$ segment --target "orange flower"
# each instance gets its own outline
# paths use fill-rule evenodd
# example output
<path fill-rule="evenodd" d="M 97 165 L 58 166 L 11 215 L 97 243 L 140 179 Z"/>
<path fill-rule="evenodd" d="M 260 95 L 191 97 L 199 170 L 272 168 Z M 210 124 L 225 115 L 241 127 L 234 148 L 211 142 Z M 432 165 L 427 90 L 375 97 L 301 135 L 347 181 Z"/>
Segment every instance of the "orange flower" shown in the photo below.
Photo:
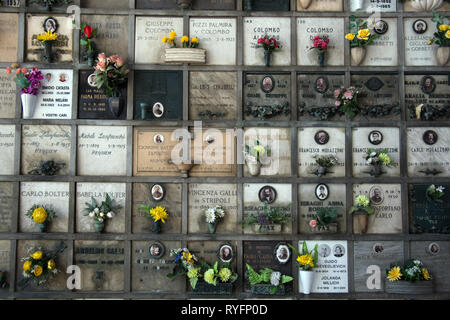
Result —
<path fill-rule="evenodd" d="M 12 72 L 11 68 L 7 67 L 6 70 L 7 74 L 11 74 Z"/>
<path fill-rule="evenodd" d="M 16 72 L 16 74 L 20 74 L 21 73 L 21 69 L 17 69 Z"/>
<path fill-rule="evenodd" d="M 27 68 L 22 68 L 22 73 L 25 74 L 29 71 L 28 70 Z"/>

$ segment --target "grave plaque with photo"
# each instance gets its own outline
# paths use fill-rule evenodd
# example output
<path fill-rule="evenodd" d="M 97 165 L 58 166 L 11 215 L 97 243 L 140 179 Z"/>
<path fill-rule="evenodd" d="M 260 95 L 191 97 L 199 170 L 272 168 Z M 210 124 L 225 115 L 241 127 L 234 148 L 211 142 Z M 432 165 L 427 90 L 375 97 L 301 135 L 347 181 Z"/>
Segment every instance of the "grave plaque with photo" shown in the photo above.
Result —
<path fill-rule="evenodd" d="M 188 241 L 188 248 L 192 254 L 196 256 L 199 260 L 203 260 L 208 263 L 213 265 L 217 260 L 221 266 L 222 262 L 219 258 L 224 256 L 219 253 L 222 246 L 226 245 L 231 248 L 231 252 L 229 252 L 226 258 L 230 260 L 231 269 L 235 271 L 237 263 L 237 241 L 215 241 L 210 240 L 206 241 Z"/>
<path fill-rule="evenodd" d="M 350 3 L 350 10 L 353 11 L 360 11 L 372 13 L 373 12 L 395 12 L 397 8 L 396 4 L 396 0 L 385 0 L 381 1 L 377 0 L 351 0 Z"/>
<path fill-rule="evenodd" d="M 124 289 L 124 273 L 125 253 L 123 241 L 100 241 L 76 240 L 74 246 L 74 259 L 75 265 L 79 266 L 83 275 L 81 279 L 81 290 L 86 291 L 120 291 Z"/>
<path fill-rule="evenodd" d="M 329 12 L 334 11 L 343 11 L 343 0 L 313 0 L 307 5 L 303 4 L 308 2 L 306 2 L 301 0 L 297 0 L 297 11 L 325 11 Z"/>
<path fill-rule="evenodd" d="M 290 9 L 290 1 L 288 0 L 253 0 L 251 1 L 245 1 L 244 8 L 244 10 L 253 11 L 289 11 Z"/>
<path fill-rule="evenodd" d="M 410 198 L 409 196 L 411 212 L 411 233 L 437 233 L 446 234 L 450 233 L 450 185 L 446 184 L 434 184 L 435 188 L 443 187 L 444 194 L 439 199 L 434 199 L 428 195 L 427 190 L 431 185 L 410 185 Z"/>
<path fill-rule="evenodd" d="M 0 125 L 0 147 L 1 151 L 0 156 L 0 162 L 2 165 L 0 168 L 0 175 L 13 175 L 14 173 L 15 155 L 14 157 L 15 149 L 15 125 Z"/>
<path fill-rule="evenodd" d="M 14 118 L 16 111 L 16 85 L 14 81 L 12 76 L 7 75 L 5 69 L 0 69 L 0 118 Z"/>
<path fill-rule="evenodd" d="M 135 84 L 134 101 L 134 119 L 145 120 L 182 120 L 182 71 L 136 71 L 134 80 Z"/>
<path fill-rule="evenodd" d="M 13 231 L 12 224 L 12 217 L 16 214 L 17 210 L 15 206 L 17 202 L 17 196 L 14 192 L 14 182 L 0 182 L 0 232 L 9 232 Z"/>
<path fill-rule="evenodd" d="M 13 62 L 17 60 L 18 44 L 18 23 L 19 15 L 15 13 L 6 13 L 2 12 L 0 16 L 0 44 L 1 42 L 0 51 L 0 62 Z"/>

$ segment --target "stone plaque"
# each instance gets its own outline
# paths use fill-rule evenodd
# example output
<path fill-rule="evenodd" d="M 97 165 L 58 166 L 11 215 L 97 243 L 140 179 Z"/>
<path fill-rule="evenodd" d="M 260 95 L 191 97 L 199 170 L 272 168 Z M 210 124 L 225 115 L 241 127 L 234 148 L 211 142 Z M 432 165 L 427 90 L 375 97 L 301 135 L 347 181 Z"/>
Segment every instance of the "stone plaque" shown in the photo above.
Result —
<path fill-rule="evenodd" d="M 218 256 L 218 252 L 221 246 L 224 244 L 231 246 L 233 253 L 232 251 L 233 258 L 231 262 L 231 269 L 236 272 L 237 260 L 237 241 L 213 241 L 207 240 L 209 241 L 188 241 L 188 248 L 192 254 L 196 256 L 199 260 L 203 260 L 209 264 L 213 264 L 217 261 L 221 264 Z"/>
<path fill-rule="evenodd" d="M 41 71 L 45 78 L 41 81 L 42 86 L 39 91 L 37 105 L 33 117 L 35 119 L 72 119 L 72 101 L 73 79 L 73 70 L 60 69 L 56 70 L 45 69 Z"/>
<path fill-rule="evenodd" d="M 290 132 L 289 128 L 275 128 L 271 127 L 270 129 L 264 128 L 246 128 L 244 132 L 244 144 L 253 147 L 258 139 L 262 147 L 271 150 L 271 155 L 267 157 L 267 153 L 261 160 L 262 164 L 260 175 L 263 176 L 291 176 L 291 149 Z M 244 175 L 249 176 L 248 168 L 244 165 Z"/>
<path fill-rule="evenodd" d="M 299 74 L 297 77 L 298 93 L 298 99 L 299 107 L 298 112 L 299 120 L 341 120 L 343 114 L 338 107 L 335 106 L 335 102 L 334 91 L 344 86 L 344 75 L 304 74 Z"/>
<path fill-rule="evenodd" d="M 309 6 L 305 9 L 302 7 L 301 2 L 300 0 L 297 0 L 297 11 L 339 11 L 339 12 L 343 11 L 343 0 L 312 0 Z"/>
<path fill-rule="evenodd" d="M 91 196 L 95 199 L 98 205 L 101 205 L 102 201 L 105 201 L 107 193 L 113 201 L 114 199 L 116 205 L 121 205 L 122 207 L 119 211 L 114 211 L 115 215 L 112 219 L 106 219 L 104 232 L 109 233 L 121 233 L 125 232 L 126 192 L 126 185 L 123 183 L 77 183 L 76 188 L 77 195 L 76 202 L 76 232 L 96 232 L 93 223 L 93 218 L 83 215 L 85 214 L 86 202 L 91 204 Z"/>
<path fill-rule="evenodd" d="M 142 120 L 182 120 L 182 71 L 135 71 L 134 118 Z M 142 104 L 146 104 L 144 107 Z"/>
<path fill-rule="evenodd" d="M 127 127 L 117 126 L 78 126 L 78 175 L 105 175 L 122 176 L 126 174 L 127 143 Z"/>
<path fill-rule="evenodd" d="M 79 96 L 79 109 L 78 118 L 83 119 L 120 119 L 122 120 L 126 119 L 127 93 L 126 87 L 123 87 L 121 90 L 124 101 L 124 108 L 120 112 L 119 116 L 117 117 L 113 114 L 108 104 L 108 98 L 105 93 L 105 89 L 98 89 L 92 81 L 93 79 L 94 72 L 90 71 L 80 71 Z"/>
<path fill-rule="evenodd" d="M 321 201 L 322 196 L 317 194 L 318 184 L 300 184 L 298 189 L 299 203 L 299 211 L 300 215 L 299 222 L 299 227 L 300 233 L 322 233 L 319 228 L 313 229 L 308 225 L 311 220 L 317 220 L 316 214 L 319 208 L 336 208 L 337 215 L 338 215 L 335 221 L 338 224 L 337 229 L 337 233 L 345 233 L 346 229 L 346 191 L 345 184 L 325 184 L 325 192 L 326 198 Z"/>
<path fill-rule="evenodd" d="M 329 240 L 315 241 L 306 241 L 306 244 L 309 250 L 313 250 L 314 246 L 318 243 L 318 258 L 317 267 L 313 269 L 315 274 L 311 291 L 311 293 L 348 293 L 348 252 L 347 241 L 338 241 Z M 304 241 L 300 240 L 298 244 L 299 246 L 299 250 L 301 250 Z M 299 289 L 302 293 L 302 285 L 299 276 Z"/>
<path fill-rule="evenodd" d="M 419 259 L 429 271 L 433 278 L 434 292 L 450 292 L 450 275 L 448 271 L 450 268 L 450 241 L 411 241 L 411 256 L 409 257 Z"/>
<path fill-rule="evenodd" d="M 189 93 L 189 118 L 192 120 L 232 120 L 236 119 L 237 113 L 237 74 L 234 72 L 203 72 L 191 71 L 189 83 L 190 84 Z"/>
<path fill-rule="evenodd" d="M 236 6 L 236 0 L 194 0 L 192 4 L 192 9 L 197 10 L 235 10 Z"/>
<path fill-rule="evenodd" d="M 450 118 L 450 93 L 449 95 L 450 84 L 448 80 L 448 75 L 405 75 L 405 102 L 408 112 L 408 119 L 415 120 L 435 120 L 443 118 L 446 119 Z"/>
<path fill-rule="evenodd" d="M 71 142 L 71 126 L 55 125 L 23 125 L 22 132 L 22 174 L 26 174 L 35 169 L 39 168 L 41 162 L 50 161 L 54 161 L 61 164 L 61 168 L 57 173 L 57 175 L 69 175 Z"/>
<path fill-rule="evenodd" d="M 243 241 L 243 270 L 247 272 L 246 264 L 249 264 L 254 270 L 258 272 L 262 269 L 269 268 L 275 271 L 279 271 L 283 275 L 292 276 L 292 260 L 296 259 L 295 255 L 289 247 L 290 255 L 289 262 L 280 264 L 276 256 L 276 251 L 279 244 L 287 245 L 287 243 L 291 244 L 290 242 L 278 241 Z M 250 284 L 246 277 L 245 279 L 245 287 L 246 291 L 250 291 Z M 292 289 L 292 281 L 286 285 L 286 288 L 289 293 Z"/>
<path fill-rule="evenodd" d="M 124 273 L 125 253 L 123 241 L 102 241 L 76 240 L 74 247 L 74 259 L 75 265 L 79 266 L 82 272 L 81 285 L 81 290 L 86 291 L 119 291 L 124 289 Z"/>
<path fill-rule="evenodd" d="M 396 66 L 398 63 L 397 38 L 397 18 L 385 18 L 383 17 L 382 21 L 377 23 L 384 23 L 385 28 L 387 28 L 387 32 L 385 29 L 379 32 L 385 32 L 382 34 L 378 34 L 381 36 L 374 40 L 372 45 L 368 46 L 366 50 L 366 55 L 364 59 L 361 64 L 365 66 Z M 378 32 L 374 29 L 376 34 Z"/>
<path fill-rule="evenodd" d="M 0 151 L 1 149 L 0 158 L 0 163 L 2 163 L 2 166 L 0 166 L 0 175 L 13 175 L 14 173 L 15 155 L 14 157 L 15 149 L 15 125 L 0 125 Z"/>
<path fill-rule="evenodd" d="M 260 194 L 263 187 L 270 186 L 275 190 L 275 195 L 272 194 L 269 199 L 270 200 L 269 208 L 282 208 L 287 210 L 284 211 L 287 217 L 291 218 L 292 194 L 292 186 L 289 184 L 281 184 L 277 183 L 271 184 L 259 184 L 253 183 L 251 184 L 244 184 L 244 209 L 243 218 L 246 219 L 250 214 L 254 215 L 258 215 L 259 213 L 264 211 L 264 202 L 261 201 Z M 290 234 L 292 231 L 292 222 L 288 222 L 282 226 L 281 234 Z M 254 232 L 252 227 L 244 226 L 244 234 L 259 234 L 259 232 Z"/>
<path fill-rule="evenodd" d="M 84 8 L 105 8 L 124 9 L 128 9 L 130 4 L 126 1 L 120 0 L 104 0 L 100 1 L 96 0 L 80 0 L 81 7 Z"/>
<path fill-rule="evenodd" d="M 244 107 L 245 120 L 290 120 L 290 93 L 291 87 L 290 74 L 245 74 L 244 94 Z"/>
<path fill-rule="evenodd" d="M 190 37 L 197 37 L 199 40 L 199 48 L 206 49 L 206 65 L 236 65 L 236 18 L 190 18 Z"/>
<path fill-rule="evenodd" d="M 161 241 L 152 240 L 148 241 L 132 241 L 132 291 L 149 291 L 154 293 L 175 292 L 184 292 L 185 288 L 185 277 L 180 276 L 171 281 L 167 276 L 167 274 L 171 273 L 175 266 L 174 257 L 170 257 L 170 251 L 181 247 L 181 241 Z M 163 248 L 163 253 L 161 257 L 156 258 L 150 254 L 152 246 L 155 247 Z"/>
<path fill-rule="evenodd" d="M 251 8 L 245 8 L 245 4 L 243 8 L 247 10 L 258 11 L 289 11 L 290 9 L 290 1 L 288 0 L 255 0 L 251 1 Z"/>
<path fill-rule="evenodd" d="M 382 150 L 386 148 L 389 156 L 390 156 L 392 165 L 389 167 L 382 165 L 383 176 L 400 176 L 400 153 L 399 128 L 391 128 L 379 127 L 365 128 L 359 127 L 353 129 L 353 145 L 352 149 L 353 159 L 353 177 L 370 177 L 370 172 L 371 166 L 366 163 L 366 156 L 369 149 Z"/>
<path fill-rule="evenodd" d="M 237 186 L 234 184 L 190 184 L 188 191 L 188 200 L 189 204 L 188 211 L 188 233 L 209 233 L 205 215 L 205 211 L 218 205 L 222 206 L 225 212 L 225 216 L 219 223 L 215 232 L 216 234 L 227 233 L 235 233 L 237 228 Z"/>
<path fill-rule="evenodd" d="M 448 138 L 450 135 L 450 128 L 442 127 L 433 127 L 432 129 L 424 128 L 407 128 L 407 156 L 408 176 L 413 177 L 422 177 L 426 176 L 430 177 L 437 176 L 450 176 L 450 163 L 449 156 L 450 150 Z"/>
<path fill-rule="evenodd" d="M 112 15 L 83 15 L 81 18 L 81 22 L 89 25 L 98 30 L 96 38 L 94 40 L 96 47 L 99 52 L 106 52 L 109 54 L 117 54 L 126 60 L 128 56 L 128 36 L 124 36 L 129 34 L 129 22 L 128 16 Z M 113 5 L 114 10 L 118 8 L 116 5 Z M 104 8 L 106 7 L 104 2 L 102 0 Z M 83 47 L 80 47 L 80 51 L 83 51 Z M 86 62 L 85 58 L 80 60 Z"/>
<path fill-rule="evenodd" d="M 355 119 L 362 121 L 366 120 L 368 118 L 375 119 L 389 117 L 389 119 L 399 119 L 401 110 L 400 111 L 398 88 L 398 75 L 351 75 L 351 84 L 362 91 L 358 96 L 358 102 L 361 109 L 360 115 Z"/>
<path fill-rule="evenodd" d="M 435 31 L 436 33 L 436 23 L 429 18 L 405 18 L 404 21 L 405 47 L 405 65 L 412 66 L 437 66 L 436 53 L 438 46 L 436 45 L 427 45 L 428 41 L 432 39 Z M 449 61 L 446 66 L 450 65 Z"/>
<path fill-rule="evenodd" d="M 182 191 L 182 184 L 161 183 L 135 183 L 133 186 L 133 210 L 132 221 L 133 233 L 152 233 L 152 231 L 154 224 L 148 213 L 143 210 L 139 210 L 139 207 L 143 205 L 147 205 L 152 207 L 161 206 L 167 210 L 168 216 L 165 223 L 161 228 L 163 234 L 181 234 L 181 216 L 182 207 L 181 203 Z M 162 186 L 163 192 L 163 198 L 160 200 L 156 200 L 152 197 L 151 190 L 155 184 Z"/>
<path fill-rule="evenodd" d="M 10 268 L 10 252 L 11 244 L 9 240 L 0 240 L 0 271 L 5 272 L 5 277 L 6 283 L 9 285 L 9 284 L 11 280 L 11 276 L 15 276 L 13 271 L 11 275 Z M 2 293 L 7 290 L 8 290 L 9 286 L 7 286 L 8 287 L 2 288 L 0 286 L 0 293 Z M 0 220 L 1 222 L 1 217 Z M 1 230 L 1 225 L 0 228 Z"/>
<path fill-rule="evenodd" d="M 136 8 L 139 9 L 179 9 L 177 5 L 177 0 L 136 0 Z"/>
<path fill-rule="evenodd" d="M 30 232 L 39 233 L 40 231 L 38 225 L 31 219 L 25 215 L 28 210 L 35 205 L 42 205 L 51 209 L 55 212 L 55 218 L 49 223 L 47 232 L 68 232 L 69 199 L 69 182 L 22 182 L 20 186 L 20 232 Z"/>
<path fill-rule="evenodd" d="M 319 65 L 318 58 L 318 53 L 314 50 L 310 50 L 313 44 L 313 38 L 317 35 L 328 35 L 330 40 L 328 49 L 325 58 L 325 65 L 329 66 L 340 65 L 344 65 L 344 18 L 297 18 L 297 65 Z"/>
<path fill-rule="evenodd" d="M 432 201 L 427 199 L 426 192 L 430 185 L 411 185 L 410 188 L 411 228 L 411 233 L 442 233 L 446 234 L 450 233 L 450 185 L 444 183 L 444 195 L 437 201 Z M 436 188 L 442 185 L 440 184 L 435 184 Z"/>
<path fill-rule="evenodd" d="M 360 1 L 356 0 L 351 0 L 350 3 L 350 10 L 353 11 L 364 11 L 369 13 L 376 12 L 395 12 L 397 8 L 396 4 L 396 0 L 382 0 L 384 1 L 376 0 L 364 0 Z"/>
<path fill-rule="evenodd" d="M 16 108 L 16 85 L 13 80 L 13 76 L 7 75 L 5 69 L 0 69 L 0 118 L 15 118 Z"/>
<path fill-rule="evenodd" d="M 423 10 L 421 9 L 417 9 L 412 6 L 412 1 L 410 0 L 406 0 L 404 1 L 403 2 L 403 11 L 408 12 L 414 11 L 419 12 L 423 12 Z M 445 1 L 443 1 L 442 5 L 438 8 L 433 10 L 440 11 L 450 11 L 450 3 L 448 3 Z"/>
<path fill-rule="evenodd" d="M 401 192 L 401 188 L 400 184 L 355 184 L 353 187 L 353 198 L 355 199 L 360 195 L 365 195 L 371 199 L 371 205 L 375 212 L 374 214 L 368 216 L 368 221 L 367 234 L 385 234 L 402 233 L 402 213 Z M 355 214 L 353 221 L 353 229 L 354 233 L 360 233 L 358 221 Z"/>
<path fill-rule="evenodd" d="M 404 258 L 403 242 L 399 241 L 354 241 L 354 265 L 355 269 L 354 273 L 355 292 L 383 292 L 386 275 L 386 269 L 389 269 L 391 263 L 403 262 Z M 377 272 L 379 272 L 379 276 L 377 278 Z"/>
<path fill-rule="evenodd" d="M 1 42 L 0 50 L 0 62 L 13 62 L 17 60 L 18 44 L 18 19 L 19 15 L 15 13 L 4 13 L 2 12 L 0 16 L 0 44 Z"/>
<path fill-rule="evenodd" d="M 257 39 L 266 35 L 275 38 L 277 42 L 281 45 L 281 48 L 273 53 L 271 59 L 271 65 L 291 65 L 291 23 L 290 18 L 285 18 L 275 17 L 271 18 L 267 17 L 246 17 L 244 20 L 244 63 L 247 65 L 264 65 L 264 48 L 257 48 Z"/>
<path fill-rule="evenodd" d="M 183 33 L 183 18 L 167 17 L 147 17 L 137 16 L 136 21 L 135 56 L 135 64 L 159 64 L 164 63 L 165 49 L 166 44 L 161 41 L 164 36 L 169 36 L 171 31 L 176 31 L 178 38 L 178 42 Z M 170 2 L 168 1 L 161 1 L 157 1 L 165 4 Z M 137 3 L 137 8 L 140 8 L 138 0 Z"/>
<path fill-rule="evenodd" d="M 298 151 L 299 171 L 299 176 L 314 176 L 318 167 L 314 158 L 315 155 L 320 156 L 326 156 L 333 155 L 337 158 L 338 162 L 335 166 L 327 170 L 326 177 L 340 177 L 345 176 L 345 128 L 327 128 L 300 128 L 298 134 L 299 147 Z"/>
<path fill-rule="evenodd" d="M 0 232 L 10 232 L 13 230 L 12 225 L 12 216 L 18 211 L 15 207 L 17 203 L 17 196 L 14 191 L 14 183 L 10 182 L 1 182 L 0 185 Z"/>
<path fill-rule="evenodd" d="M 57 268 L 59 272 L 53 277 L 48 280 L 45 284 L 38 286 L 31 280 L 25 288 L 20 287 L 19 284 L 23 278 L 23 263 L 21 259 L 29 255 L 29 250 L 40 248 L 46 252 L 54 252 L 60 247 L 62 242 L 68 245 L 68 243 L 60 240 L 18 240 L 17 247 L 16 267 L 17 277 L 16 286 L 18 291 L 63 291 L 67 290 L 67 276 L 66 272 L 68 265 L 69 258 L 68 257 L 69 253 L 67 247 L 63 252 L 59 252 L 55 260 Z"/>
<path fill-rule="evenodd" d="M 72 56 L 73 44 L 73 33 L 72 18 L 58 15 L 52 15 L 51 17 L 57 21 L 58 26 L 56 32 L 58 36 L 56 41 L 53 45 L 53 51 L 55 62 L 72 62 L 73 60 Z M 41 41 L 37 40 L 38 35 L 45 32 L 44 27 L 44 22 L 50 16 L 44 15 L 40 15 L 26 14 L 27 24 L 26 29 L 28 30 L 26 36 L 26 61 L 43 61 L 44 47 Z"/>

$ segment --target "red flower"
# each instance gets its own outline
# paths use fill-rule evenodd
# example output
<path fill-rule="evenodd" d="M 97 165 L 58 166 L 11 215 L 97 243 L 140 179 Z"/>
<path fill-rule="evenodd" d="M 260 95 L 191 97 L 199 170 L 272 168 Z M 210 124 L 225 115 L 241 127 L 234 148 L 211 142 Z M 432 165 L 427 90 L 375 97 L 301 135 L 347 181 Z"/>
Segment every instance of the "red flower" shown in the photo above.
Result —
<path fill-rule="evenodd" d="M 320 39 L 320 36 L 318 35 L 316 35 L 313 40 L 316 41 Z"/>
<path fill-rule="evenodd" d="M 319 47 L 320 43 L 320 40 L 315 40 L 313 44 L 313 47 Z"/>
<path fill-rule="evenodd" d="M 328 44 L 325 42 L 321 42 L 321 49 L 323 50 L 327 50 L 328 48 Z"/>
<path fill-rule="evenodd" d="M 83 31 L 85 36 L 86 36 L 87 39 L 90 39 L 92 36 L 93 28 L 91 26 L 87 25 L 86 25 Z"/>
<path fill-rule="evenodd" d="M 257 40 L 257 44 L 261 44 L 264 40 L 263 38 L 260 38 Z"/>

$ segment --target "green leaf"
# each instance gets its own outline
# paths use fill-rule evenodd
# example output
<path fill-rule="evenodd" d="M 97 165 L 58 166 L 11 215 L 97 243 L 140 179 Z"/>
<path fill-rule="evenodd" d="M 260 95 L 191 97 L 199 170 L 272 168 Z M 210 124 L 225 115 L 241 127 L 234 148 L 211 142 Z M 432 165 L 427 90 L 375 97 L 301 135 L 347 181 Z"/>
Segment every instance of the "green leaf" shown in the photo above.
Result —
<path fill-rule="evenodd" d="M 281 279 L 281 283 L 283 284 L 293 281 L 294 278 L 290 276 L 284 275 L 282 275 Z"/>
<path fill-rule="evenodd" d="M 213 268 L 216 275 L 218 272 L 218 262 L 216 261 Z"/>
<path fill-rule="evenodd" d="M 87 41 L 84 39 L 80 39 L 80 44 L 83 46 L 87 46 L 88 45 L 88 41 Z"/>
<path fill-rule="evenodd" d="M 254 285 L 262 282 L 262 278 L 250 265 L 246 264 L 246 265 L 248 272 L 248 276 L 250 284 Z"/>
<path fill-rule="evenodd" d="M 278 288 L 278 287 L 275 286 L 271 289 L 270 294 L 274 295 L 272 294 L 275 294 Z"/>
<path fill-rule="evenodd" d="M 194 277 L 196 278 L 190 278 L 189 281 L 190 279 L 190 284 L 193 289 L 195 289 L 196 285 L 198 281 L 198 277 Z"/>
<path fill-rule="evenodd" d="M 375 213 L 374 209 L 370 207 L 369 207 L 365 209 L 367 213 L 371 215 Z"/>

